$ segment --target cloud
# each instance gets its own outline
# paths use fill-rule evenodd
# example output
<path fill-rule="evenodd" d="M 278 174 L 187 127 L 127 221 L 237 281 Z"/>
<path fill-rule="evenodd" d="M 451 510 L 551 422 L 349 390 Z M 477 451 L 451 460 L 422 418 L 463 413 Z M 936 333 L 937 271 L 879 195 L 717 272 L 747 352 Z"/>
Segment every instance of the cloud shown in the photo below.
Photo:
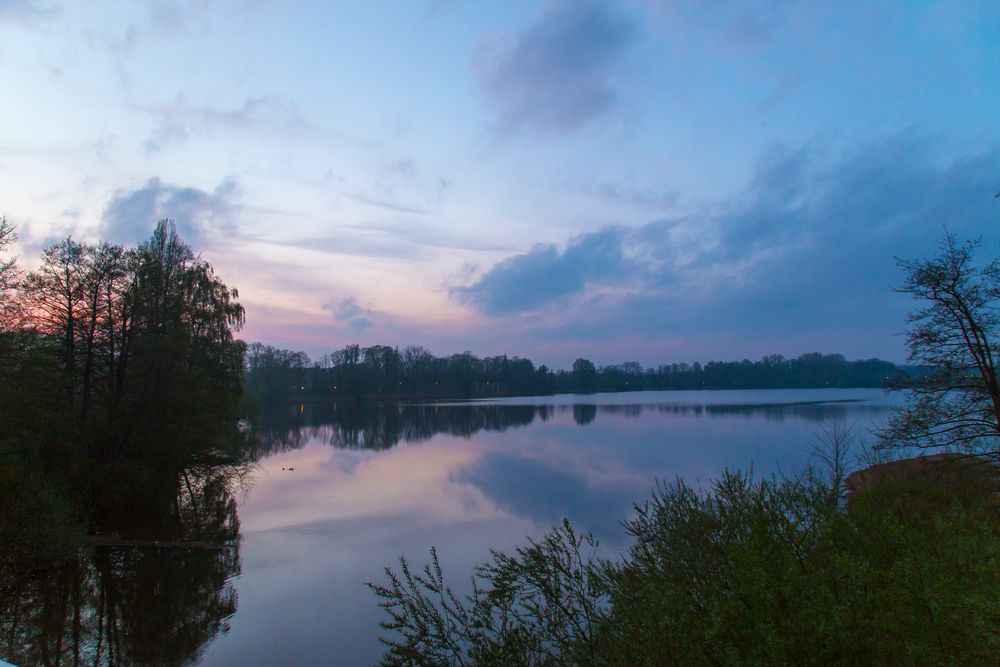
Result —
<path fill-rule="evenodd" d="M 557 0 L 551 4 L 532 26 L 515 37 L 511 49 L 487 58 L 481 70 L 485 92 L 496 113 L 501 131 L 526 129 L 556 133 L 576 130 L 611 110 L 618 100 L 614 79 L 624 55 L 637 35 L 636 27 L 630 19 L 615 12 L 607 4 L 586 0 Z"/>
<path fill-rule="evenodd" d="M 324 304 L 324 308 L 331 311 L 335 320 L 345 323 L 353 332 L 360 332 L 369 329 L 373 323 L 372 318 L 378 314 L 375 311 L 362 307 L 354 297 L 350 297 L 335 304 L 331 303 Z"/>
<path fill-rule="evenodd" d="M 497 315 L 537 308 L 560 298 L 582 291 L 587 286 L 594 283 L 613 284 L 626 277 L 631 272 L 623 239 L 627 232 L 624 228 L 611 227 L 600 231 L 575 237 L 561 250 L 552 244 L 539 244 L 526 253 L 513 256 L 501 261 L 472 285 L 455 289 L 452 294 L 460 301 L 472 305 L 485 314 Z"/>
<path fill-rule="evenodd" d="M 519 516 L 526 516 L 541 524 L 557 524 L 564 517 L 569 517 L 575 522 L 585 523 L 591 531 L 605 542 L 614 543 L 620 539 L 620 519 L 628 514 L 634 499 L 643 489 L 619 481 L 600 483 L 593 483 L 562 468 L 551 467 L 542 461 L 527 459 L 511 454 L 492 452 L 454 474 L 455 481 L 474 485 L 506 511 Z"/>
<path fill-rule="evenodd" d="M 587 195 L 602 199 L 611 202 L 632 205 L 656 211 L 672 208 L 677 206 L 680 200 L 680 193 L 673 190 L 659 191 L 647 189 L 640 189 L 608 182 L 583 186 L 570 184 L 569 188 Z"/>
<path fill-rule="evenodd" d="M 712 35 L 712 43 L 717 43 L 733 51 L 750 51 L 762 49 L 772 44 L 795 4 L 787 0 L 718 0 L 712 3 L 707 3 L 696 0 L 640 0 L 639 5 L 645 9 L 654 23 L 664 27 L 668 26 L 680 33 L 698 33 L 698 39 L 705 39 L 705 33 Z"/>
<path fill-rule="evenodd" d="M 384 173 L 390 176 L 402 178 L 413 178 L 417 172 L 416 164 L 413 158 L 400 158 L 388 164 L 384 169 Z"/>
<path fill-rule="evenodd" d="M 263 95 L 248 98 L 238 109 L 220 111 L 209 107 L 189 106 L 183 98 L 178 98 L 173 105 L 145 109 L 156 115 L 156 123 L 145 143 L 146 152 L 154 153 L 174 145 L 182 144 L 194 135 L 211 135 L 221 130 L 230 131 L 242 131 L 250 129 L 263 129 L 278 133 L 302 132 L 314 129 L 302 116 L 298 107 L 292 100 L 281 96 Z"/>
<path fill-rule="evenodd" d="M 171 39 L 186 35 L 209 33 L 211 26 L 211 11 L 216 4 L 211 0 L 150 0 L 139 4 L 145 12 L 142 20 L 129 22 L 120 36 L 103 33 L 93 35 L 99 43 L 117 56 L 122 57 L 132 56 L 141 44 L 151 39 Z"/>
<path fill-rule="evenodd" d="M 563 249 L 542 245 L 499 262 L 471 284 L 453 290 L 452 297 L 486 315 L 524 316 L 520 325 L 542 327 L 533 334 L 555 340 L 612 337 L 616 335 L 732 336 L 745 340 L 812 336 L 820 346 L 824 337 L 841 337 L 861 347 L 858 335 L 866 331 L 874 340 L 902 329 L 908 302 L 889 288 L 900 280 L 893 256 L 920 257 L 933 253 L 944 224 L 964 237 L 986 234 L 989 245 L 1000 243 L 996 235 L 1000 208 L 993 197 L 1000 172 L 1000 147 L 994 146 L 974 155 L 944 161 L 932 141 L 906 133 L 835 154 L 822 148 L 773 148 L 761 157 L 747 190 L 731 199 L 710 203 L 692 215 L 650 222 L 636 227 L 611 227 L 572 238 Z"/>
<path fill-rule="evenodd" d="M 417 259 L 429 257 L 432 251 L 439 249 L 484 252 L 509 252 L 514 249 L 510 246 L 493 243 L 469 233 L 463 233 L 447 226 L 404 218 L 397 220 L 351 224 L 330 223 L 331 233 L 321 236 L 311 236 L 295 238 L 274 234 L 246 237 L 258 242 L 341 255 Z"/>
<path fill-rule="evenodd" d="M 390 199 L 395 197 L 400 186 L 406 184 L 411 184 L 417 176 L 418 170 L 414 158 L 398 158 L 382 166 L 375 179 L 375 187 L 384 197 Z M 372 198 L 360 198 L 367 202 L 404 212 L 421 213 L 427 213 L 424 210 L 400 205 L 388 200 L 379 201 Z"/>
<path fill-rule="evenodd" d="M 199 113 L 204 119 L 217 123 L 238 126 L 264 126 L 281 129 L 295 129 L 307 127 L 296 104 L 291 100 L 281 96 L 266 95 L 251 97 L 246 100 L 241 108 L 231 111 L 216 111 L 209 109 L 203 109 Z"/>
<path fill-rule="evenodd" d="M 363 331 L 370 328 L 372 324 L 371 320 L 367 318 L 363 317 L 359 317 L 354 319 L 350 321 L 350 328 L 354 331 Z"/>
<path fill-rule="evenodd" d="M 54 17 L 58 12 L 58 8 L 55 3 L 36 0 L 0 0 L 0 23 L 7 21 L 24 23 L 29 24 Z"/>
<path fill-rule="evenodd" d="M 184 187 L 168 184 L 155 177 L 149 179 L 145 184 L 133 190 L 119 189 L 115 191 L 102 216 L 101 234 L 105 238 L 124 243 L 136 243 L 147 238 L 158 220 L 165 218 L 173 219 L 182 238 L 190 243 L 198 245 L 204 242 L 207 237 L 235 231 L 234 202 L 238 187 L 236 182 L 230 179 L 223 182 L 211 192 L 192 187 Z"/>
<path fill-rule="evenodd" d="M 334 316 L 338 319 L 349 319 L 357 316 L 364 312 L 362 308 L 358 304 L 356 299 L 352 297 L 344 300 L 334 309 Z"/>

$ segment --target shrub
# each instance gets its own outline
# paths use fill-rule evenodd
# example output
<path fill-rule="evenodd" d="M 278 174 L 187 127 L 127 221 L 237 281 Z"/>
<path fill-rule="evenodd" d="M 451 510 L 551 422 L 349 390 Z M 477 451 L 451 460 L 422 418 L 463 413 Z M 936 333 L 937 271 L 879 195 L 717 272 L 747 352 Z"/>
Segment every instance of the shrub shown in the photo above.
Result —
<path fill-rule="evenodd" d="M 385 664 L 430 665 L 536 665 L 559 664 L 599 665 L 838 664 L 996 664 L 1000 651 L 1000 524 L 991 495 L 958 494 L 944 499 L 936 489 L 935 512 L 900 512 L 900 504 L 913 503 L 914 488 L 882 484 L 845 502 L 813 471 L 796 478 L 754 479 L 748 474 L 726 472 L 703 493 L 680 481 L 659 485 L 624 525 L 635 542 L 617 562 L 597 558 L 594 538 L 574 532 L 568 521 L 510 556 L 493 551 L 492 560 L 475 571 L 472 594 L 460 599 L 445 586 L 436 551 L 421 575 L 413 575 L 406 560 L 400 561 L 401 575 L 387 567 L 388 584 L 370 584 L 388 613 Z"/>

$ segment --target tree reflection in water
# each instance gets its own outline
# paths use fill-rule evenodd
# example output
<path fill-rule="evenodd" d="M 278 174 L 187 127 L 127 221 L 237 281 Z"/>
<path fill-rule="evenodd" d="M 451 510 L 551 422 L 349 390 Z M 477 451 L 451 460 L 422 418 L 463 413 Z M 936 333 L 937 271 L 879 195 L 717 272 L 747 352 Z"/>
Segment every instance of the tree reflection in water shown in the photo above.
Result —
<path fill-rule="evenodd" d="M 113 665 L 136 664 L 179 665 L 197 662 L 215 636 L 226 631 L 238 604 L 232 577 L 240 572 L 239 529 L 235 499 L 246 469 L 210 461 L 167 471 L 117 462 L 115 479 L 109 479 L 80 507 L 85 507 L 91 541 L 80 554 L 52 564 L 13 562 L 0 554 L 0 655 L 18 665 Z M 884 406 L 823 401 L 763 404 L 663 403 L 604 405 L 585 399 L 578 403 L 519 405 L 476 402 L 410 405 L 355 402 L 291 405 L 263 414 L 245 453 L 247 460 L 301 447 L 314 438 L 343 449 L 387 450 L 402 442 L 426 442 L 438 434 L 469 438 L 476 434 L 525 427 L 563 412 L 577 428 L 595 429 L 594 424 L 652 414 L 710 419 L 738 416 L 775 421 L 794 419 L 816 422 L 849 411 L 854 415 L 881 412 Z M 514 513 L 551 519 L 566 513 L 589 514 L 595 531 L 604 525 L 592 510 L 596 506 L 607 509 L 608 525 L 618 525 L 620 498 L 627 504 L 634 496 L 632 487 L 592 489 L 567 473 L 494 452 L 461 474 Z"/>
<path fill-rule="evenodd" d="M 692 404 L 670 403 L 599 405 L 591 403 L 552 405 L 527 405 L 492 403 L 475 403 L 406 404 L 346 401 L 334 403 L 306 403 L 281 406 L 261 415 L 255 453 L 256 457 L 301 448 L 308 441 L 318 439 L 340 449 L 386 450 L 402 442 L 424 442 L 439 434 L 470 438 L 480 431 L 494 432 L 531 425 L 535 419 L 546 421 L 556 412 L 571 411 L 575 423 L 582 428 L 594 423 L 600 414 L 639 418 L 646 411 L 685 417 L 727 417 L 740 416 L 780 422 L 790 418 L 820 423 L 828 419 L 853 414 L 879 416 L 887 409 L 882 404 L 867 405 L 853 399 L 750 404 L 700 403 Z"/>
<path fill-rule="evenodd" d="M 236 612 L 237 595 L 229 579 L 240 572 L 239 526 L 234 495 L 242 478 L 237 468 L 185 469 L 168 484 L 133 485 L 115 498 L 120 512 L 103 511 L 94 543 L 75 557 L 53 564 L 4 563 L 0 578 L 0 644 L 5 659 L 21 665 L 180 665 L 195 662 L 213 637 L 228 630 L 227 620 Z"/>
<path fill-rule="evenodd" d="M 256 440 L 261 448 L 257 456 L 300 448 L 309 440 L 318 438 L 337 448 L 348 449 L 386 450 L 401 442 L 424 442 L 439 434 L 468 438 L 481 431 L 500 431 L 529 425 L 537 418 L 548 419 L 554 408 L 550 406 L 460 405 L 407 405 L 349 401 L 335 404 L 303 404 L 271 411 L 261 419 L 261 433 Z"/>

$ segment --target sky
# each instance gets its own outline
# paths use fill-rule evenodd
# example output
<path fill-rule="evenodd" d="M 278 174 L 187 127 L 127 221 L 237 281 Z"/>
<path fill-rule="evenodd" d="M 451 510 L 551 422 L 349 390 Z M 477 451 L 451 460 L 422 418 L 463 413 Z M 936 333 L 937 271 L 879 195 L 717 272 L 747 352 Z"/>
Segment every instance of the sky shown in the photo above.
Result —
<path fill-rule="evenodd" d="M 648 0 L 609 3 L 574 0 L 482 2 L 253 0 L 113 1 L 0 0 L 0 213 L 18 228 L 20 262 L 30 270 L 44 246 L 65 237 L 135 244 L 148 236 L 158 219 L 173 218 L 183 238 L 239 293 L 248 315 L 241 337 L 321 355 L 349 343 L 425 346 L 435 353 L 513 354 L 562 368 L 581 355 L 601 364 L 727 360 L 816 351 L 903 361 L 909 296 L 892 291 L 903 277 L 894 259 L 933 255 L 945 228 L 965 238 L 981 237 L 980 258 L 1000 251 L 1000 4 L 982 1 L 844 2 Z"/>

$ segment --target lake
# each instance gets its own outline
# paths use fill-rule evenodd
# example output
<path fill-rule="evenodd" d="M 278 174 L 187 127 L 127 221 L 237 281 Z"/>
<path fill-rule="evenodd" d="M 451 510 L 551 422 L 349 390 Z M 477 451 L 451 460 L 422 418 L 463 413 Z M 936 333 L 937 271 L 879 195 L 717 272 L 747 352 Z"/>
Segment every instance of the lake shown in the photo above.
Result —
<path fill-rule="evenodd" d="M 200 482 L 193 511 L 203 516 L 218 512 L 219 535 L 240 533 L 235 547 L 223 549 L 159 549 L 141 545 L 99 548 L 71 568 L 38 575 L 3 621 L 7 657 L 15 657 L 16 644 L 59 633 L 75 646 L 57 649 L 84 662 L 225 665 L 359 665 L 376 663 L 383 650 L 378 641 L 380 609 L 364 581 L 381 580 L 383 567 L 403 556 L 422 565 L 431 546 L 437 547 L 448 582 L 457 590 L 466 590 L 473 566 L 489 557 L 489 547 L 509 550 L 568 516 L 576 528 L 594 532 L 609 558 L 628 547 L 620 522 L 659 479 L 705 484 L 726 468 L 753 469 L 757 475 L 799 471 L 809 458 L 809 449 L 832 418 L 844 419 L 860 437 L 882 423 L 901 398 L 875 389 L 819 389 L 624 393 L 390 405 L 347 403 L 291 406 L 272 415 L 261 426 L 256 465 L 233 498 L 206 481 Z M 20 622 L 14 613 L 36 620 Z"/>
<path fill-rule="evenodd" d="M 436 546 L 451 584 L 462 589 L 474 564 L 487 558 L 489 546 L 507 550 L 568 516 L 577 527 L 592 531 L 610 552 L 627 546 L 619 523 L 648 492 L 656 478 L 707 482 L 725 468 L 749 468 L 760 474 L 797 470 L 808 460 L 808 448 L 828 419 L 839 416 L 853 423 L 859 436 L 881 422 L 899 399 L 878 390 L 836 390 L 832 389 L 629 393 L 525 398 L 366 409 L 344 418 L 335 414 L 348 406 L 302 406 L 287 432 L 295 434 L 274 453 L 262 459 L 251 490 L 240 503 L 242 571 L 232 579 L 239 602 L 228 633 L 217 636 L 201 658 L 204 665 L 277 664 L 372 664 L 382 654 L 377 638 L 380 611 L 362 582 L 381 578 L 381 568 L 404 554 L 413 562 L 423 563 L 431 546 Z"/>

